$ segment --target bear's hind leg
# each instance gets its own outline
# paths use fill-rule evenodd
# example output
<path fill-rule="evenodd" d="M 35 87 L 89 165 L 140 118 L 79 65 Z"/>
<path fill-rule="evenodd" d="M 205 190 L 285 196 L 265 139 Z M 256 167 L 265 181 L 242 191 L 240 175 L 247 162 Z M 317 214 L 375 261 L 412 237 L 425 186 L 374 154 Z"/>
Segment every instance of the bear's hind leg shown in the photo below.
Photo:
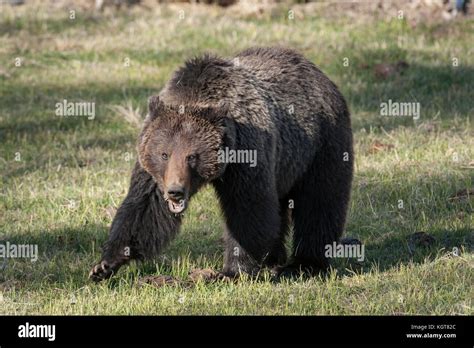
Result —
<path fill-rule="evenodd" d="M 287 260 L 287 252 L 285 244 L 287 237 L 289 233 L 291 220 L 291 212 L 288 206 L 289 202 L 287 198 L 280 200 L 280 221 L 279 240 L 274 245 L 268 256 L 264 260 L 265 265 L 271 268 L 274 267 L 280 267 L 286 264 Z"/>
<path fill-rule="evenodd" d="M 308 275 L 315 275 L 328 269 L 329 261 L 325 254 L 325 247 L 337 241 L 343 233 L 349 200 L 352 177 L 352 161 L 344 162 L 342 156 L 336 156 L 337 152 L 332 151 L 330 156 L 320 156 L 315 160 L 302 179 L 296 184 L 291 193 L 291 197 L 294 201 L 293 218 L 294 227 L 293 244 L 293 251 L 290 265 L 282 272 L 288 275 L 296 275 L 302 272 Z"/>

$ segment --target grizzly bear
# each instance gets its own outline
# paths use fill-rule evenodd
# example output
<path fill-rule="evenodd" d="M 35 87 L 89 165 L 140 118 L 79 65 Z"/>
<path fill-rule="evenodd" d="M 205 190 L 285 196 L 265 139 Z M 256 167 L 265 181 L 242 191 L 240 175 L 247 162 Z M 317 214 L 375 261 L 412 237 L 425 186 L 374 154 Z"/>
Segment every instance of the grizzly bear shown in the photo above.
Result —
<path fill-rule="evenodd" d="M 225 251 L 222 275 L 233 277 L 243 272 L 254 276 L 265 266 L 280 274 L 315 274 L 328 269 L 329 261 L 324 254 L 325 246 L 339 239 L 344 229 L 353 175 L 353 151 L 350 115 L 345 101 L 335 84 L 314 65 L 297 52 L 284 48 L 250 48 L 230 59 L 208 55 L 190 60 L 174 73 L 159 95 L 149 98 L 149 112 L 138 140 L 138 160 L 133 171 L 129 191 L 112 222 L 109 238 L 104 247 L 102 259 L 91 271 L 90 278 L 97 281 L 111 276 L 122 265 L 130 261 L 152 258 L 161 252 L 178 233 L 183 213 L 193 195 L 206 184 L 213 184 L 225 219 Z M 288 261 L 285 242 L 293 227 L 291 256 Z M 248 161 L 254 153 L 253 165 Z"/>

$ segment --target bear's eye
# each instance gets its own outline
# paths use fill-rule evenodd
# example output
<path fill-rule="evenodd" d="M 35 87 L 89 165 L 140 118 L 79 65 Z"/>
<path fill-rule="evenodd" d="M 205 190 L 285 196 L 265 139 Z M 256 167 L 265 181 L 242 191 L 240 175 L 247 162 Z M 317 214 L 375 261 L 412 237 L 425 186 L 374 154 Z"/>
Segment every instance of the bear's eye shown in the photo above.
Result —
<path fill-rule="evenodd" d="M 196 154 L 191 154 L 193 155 L 189 155 L 187 158 L 189 162 L 193 161 L 197 159 L 197 155 Z"/>
<path fill-rule="evenodd" d="M 167 159 L 168 161 L 168 154 L 166 153 L 162 153 L 161 156 L 162 159 L 166 161 Z"/>

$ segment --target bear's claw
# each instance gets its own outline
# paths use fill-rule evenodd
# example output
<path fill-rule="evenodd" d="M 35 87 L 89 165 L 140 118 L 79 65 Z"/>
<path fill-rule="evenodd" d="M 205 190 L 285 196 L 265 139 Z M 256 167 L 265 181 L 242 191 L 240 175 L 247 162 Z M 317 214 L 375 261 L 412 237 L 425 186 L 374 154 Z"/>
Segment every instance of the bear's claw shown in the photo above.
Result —
<path fill-rule="evenodd" d="M 101 261 L 101 262 L 93 267 L 89 274 L 89 279 L 90 279 L 95 282 L 97 282 L 110 278 L 115 272 L 114 268 L 106 261 Z"/>

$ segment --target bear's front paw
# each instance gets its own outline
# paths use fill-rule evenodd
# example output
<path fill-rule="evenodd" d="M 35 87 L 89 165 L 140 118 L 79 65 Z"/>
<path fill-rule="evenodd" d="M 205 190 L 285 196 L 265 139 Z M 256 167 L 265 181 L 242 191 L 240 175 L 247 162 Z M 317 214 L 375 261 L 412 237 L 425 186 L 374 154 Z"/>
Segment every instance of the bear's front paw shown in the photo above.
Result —
<path fill-rule="evenodd" d="M 115 272 L 115 268 L 110 265 L 107 261 L 103 260 L 98 264 L 93 267 L 89 274 L 89 279 L 90 279 L 95 282 L 98 282 L 111 277 Z"/>

